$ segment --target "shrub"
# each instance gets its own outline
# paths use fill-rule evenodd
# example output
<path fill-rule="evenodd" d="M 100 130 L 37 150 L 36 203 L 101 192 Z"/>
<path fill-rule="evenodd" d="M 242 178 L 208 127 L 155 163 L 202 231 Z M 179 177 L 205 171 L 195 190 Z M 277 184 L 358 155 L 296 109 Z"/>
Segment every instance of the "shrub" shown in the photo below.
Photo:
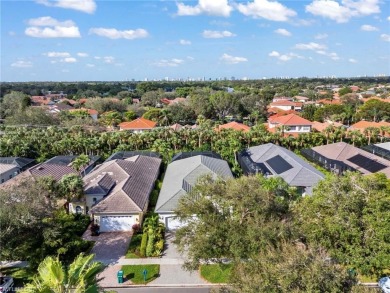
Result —
<path fill-rule="evenodd" d="M 92 224 L 90 228 L 91 234 L 91 236 L 97 236 L 99 235 L 99 231 L 100 227 L 98 224 Z"/>
<path fill-rule="evenodd" d="M 162 251 L 164 247 L 164 241 L 165 240 L 161 239 L 155 243 L 155 249 L 158 250 Z"/>
<path fill-rule="evenodd" d="M 148 257 L 153 256 L 154 248 L 154 244 L 155 236 L 152 232 L 152 234 L 150 234 L 148 240 L 146 250 L 146 256 Z"/>
<path fill-rule="evenodd" d="M 141 257 L 145 257 L 146 255 L 146 248 L 148 241 L 148 235 L 147 233 L 143 233 L 141 242 L 140 251 L 140 255 Z"/>

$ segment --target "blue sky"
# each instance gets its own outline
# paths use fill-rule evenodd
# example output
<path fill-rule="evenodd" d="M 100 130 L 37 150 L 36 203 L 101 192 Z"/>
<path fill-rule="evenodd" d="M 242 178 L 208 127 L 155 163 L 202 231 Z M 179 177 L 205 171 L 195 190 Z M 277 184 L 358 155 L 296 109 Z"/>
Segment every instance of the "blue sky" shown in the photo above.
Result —
<path fill-rule="evenodd" d="M 170 79 L 249 78 L 337 76 L 343 77 L 390 75 L 390 0 L 286 0 L 282 1 L 264 0 L 237 1 L 217 0 L 182 1 L 133 1 L 55 0 L 1 1 L 1 81 L 107 81 Z"/>

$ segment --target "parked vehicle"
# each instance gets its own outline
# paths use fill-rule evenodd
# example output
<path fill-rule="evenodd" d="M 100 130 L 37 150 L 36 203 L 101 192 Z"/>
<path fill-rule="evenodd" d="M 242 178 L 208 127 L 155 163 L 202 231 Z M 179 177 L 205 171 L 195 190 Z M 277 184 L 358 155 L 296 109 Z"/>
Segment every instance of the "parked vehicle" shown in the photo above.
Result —
<path fill-rule="evenodd" d="M 12 277 L 2 276 L 0 276 L 0 293 L 11 292 L 14 285 L 14 282 Z"/>
<path fill-rule="evenodd" d="M 390 293 L 390 277 L 385 277 L 381 278 L 378 282 L 379 287 L 381 288 L 384 293 Z"/>

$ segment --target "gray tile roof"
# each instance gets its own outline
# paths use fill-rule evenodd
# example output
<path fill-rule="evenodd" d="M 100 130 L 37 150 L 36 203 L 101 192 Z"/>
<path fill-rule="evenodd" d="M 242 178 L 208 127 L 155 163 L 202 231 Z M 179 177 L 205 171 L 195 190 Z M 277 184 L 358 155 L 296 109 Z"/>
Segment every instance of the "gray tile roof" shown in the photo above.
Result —
<path fill-rule="evenodd" d="M 219 177 L 224 178 L 233 178 L 233 176 L 227 162 L 223 160 L 200 155 L 191 157 L 175 161 L 169 164 L 166 171 L 165 176 L 159 196 L 155 211 L 158 213 L 161 212 L 171 212 L 176 208 L 178 200 L 185 194 L 190 191 L 202 175 L 210 174 L 215 178 Z"/>
<path fill-rule="evenodd" d="M 36 160 L 27 158 L 19 157 L 0 157 L 0 164 L 11 164 L 16 166 L 22 169 L 32 164 L 32 163 Z"/>
<path fill-rule="evenodd" d="M 161 162 L 161 158 L 141 156 L 139 155 L 124 160 L 118 159 L 107 161 L 97 167 L 89 174 L 84 178 L 86 194 L 94 194 L 93 191 L 104 192 L 105 197 L 90 209 L 92 213 L 112 213 L 135 212 L 141 212 L 146 210 L 150 194 L 153 189 L 156 180 L 159 174 L 159 170 Z"/>
<path fill-rule="evenodd" d="M 271 171 L 272 175 L 279 176 L 291 186 L 301 187 L 305 187 L 305 192 L 309 194 L 311 193 L 312 187 L 325 177 L 322 173 L 294 153 L 282 147 L 269 143 L 249 148 L 246 151 L 254 163 L 262 163 Z M 292 168 L 287 169 L 283 172 L 278 173 L 275 169 L 275 166 L 269 164 L 269 161 L 276 157 L 280 158 L 289 164 Z"/>

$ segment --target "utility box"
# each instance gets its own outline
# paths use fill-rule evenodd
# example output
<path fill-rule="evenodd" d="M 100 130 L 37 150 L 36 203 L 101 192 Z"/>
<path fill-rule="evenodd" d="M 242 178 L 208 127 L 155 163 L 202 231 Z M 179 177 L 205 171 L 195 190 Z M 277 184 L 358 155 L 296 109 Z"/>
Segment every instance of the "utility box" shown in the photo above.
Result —
<path fill-rule="evenodd" d="M 118 282 L 119 284 L 123 283 L 123 271 L 121 270 L 117 272 L 117 276 Z"/>

